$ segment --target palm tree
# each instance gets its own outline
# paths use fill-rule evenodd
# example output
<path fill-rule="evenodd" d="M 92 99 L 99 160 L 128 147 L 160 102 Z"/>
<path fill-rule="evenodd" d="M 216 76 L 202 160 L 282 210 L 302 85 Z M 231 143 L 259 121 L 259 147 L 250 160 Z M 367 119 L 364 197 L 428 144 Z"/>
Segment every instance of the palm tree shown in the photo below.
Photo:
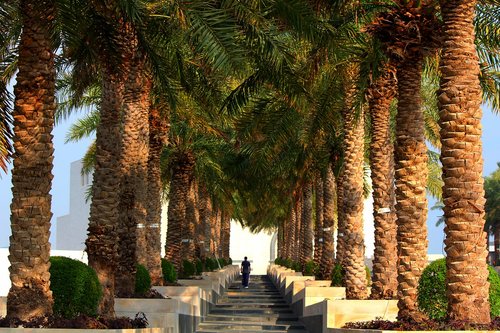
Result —
<path fill-rule="evenodd" d="M 390 106 L 396 92 L 395 68 L 387 63 L 379 77 L 375 79 L 369 90 L 369 101 L 372 131 L 371 136 L 370 153 L 371 173 L 373 188 L 373 209 L 375 228 L 375 251 L 374 255 L 372 289 L 370 297 L 374 299 L 392 298 L 396 296 L 397 284 L 397 266 L 396 217 L 394 209 L 394 148 L 391 137 L 390 118 Z"/>
<path fill-rule="evenodd" d="M 346 272 L 345 276 L 346 286 L 346 299 L 362 299 L 367 298 L 366 277 L 364 256 L 363 216 L 362 218 L 364 194 L 363 196 L 364 134 L 364 116 L 362 112 L 357 117 L 353 108 L 356 90 L 355 80 L 357 80 L 359 73 L 359 69 L 357 64 L 353 64 L 346 72 L 346 77 L 351 81 L 346 83 L 345 109 L 343 114 L 344 118 L 344 143 L 345 147 L 342 180 L 343 195 L 341 204 L 342 206 L 345 230 L 344 239 L 344 251 L 343 266 Z"/>
<path fill-rule="evenodd" d="M 51 191 L 53 151 L 52 137 L 51 133 L 54 123 L 55 97 L 55 74 L 52 32 L 55 16 L 55 5 L 53 1 L 34 2 L 25 0 L 19 2 L 18 10 L 22 21 L 22 32 L 19 44 L 18 71 L 14 91 L 15 97 L 13 117 L 14 121 L 14 147 L 15 153 L 13 161 L 12 180 L 11 226 L 12 232 L 10 239 L 9 254 L 11 287 L 7 297 L 7 317 L 27 320 L 52 314 L 52 293 L 50 289 L 49 257 L 50 253 L 49 233 L 51 216 Z"/>
<path fill-rule="evenodd" d="M 440 1 L 443 24 L 443 51 L 440 67 L 442 74 L 441 78 L 439 99 L 441 135 L 441 161 L 443 165 L 443 195 L 445 222 L 446 244 L 448 315 L 451 320 L 458 319 L 473 323 L 490 323 L 488 271 L 485 260 L 487 252 L 484 242 L 484 191 L 482 173 L 483 167 L 481 145 L 481 89 L 479 81 L 480 70 L 474 40 L 474 27 L 473 23 L 476 1 Z"/>
<path fill-rule="evenodd" d="M 315 215 L 316 217 L 315 221 L 314 238 L 314 261 L 319 268 L 322 256 L 324 238 L 323 235 L 323 227 L 324 219 L 323 214 L 324 210 L 323 205 L 323 186 L 324 188 L 322 176 L 317 176 L 315 183 L 315 207 L 316 211 Z"/>
<path fill-rule="evenodd" d="M 313 259 L 313 240 L 314 234 L 313 230 L 312 209 L 312 184 L 309 180 L 303 187 L 303 193 L 301 214 L 300 247 L 300 262 L 303 268 L 308 261 Z"/>
<path fill-rule="evenodd" d="M 138 249 L 144 248 L 146 250 L 139 251 L 138 262 L 144 264 L 150 274 L 153 285 L 161 285 L 163 280 L 161 265 L 161 234 L 160 230 L 162 205 L 162 195 L 161 164 L 161 154 L 164 146 L 167 142 L 168 134 L 168 128 L 165 116 L 161 115 L 158 109 L 152 108 L 149 113 L 149 143 L 148 166 L 147 172 L 148 176 L 148 188 L 147 211 L 144 239 L 144 244 L 138 243 Z M 140 255 L 142 253 L 142 260 Z"/>
<path fill-rule="evenodd" d="M 322 278 L 330 280 L 334 265 L 335 252 L 334 245 L 333 232 L 335 224 L 336 204 L 336 184 L 334 175 L 330 163 L 327 168 L 323 184 L 323 211 L 324 209 L 323 218 L 323 247 L 320 268 Z"/>

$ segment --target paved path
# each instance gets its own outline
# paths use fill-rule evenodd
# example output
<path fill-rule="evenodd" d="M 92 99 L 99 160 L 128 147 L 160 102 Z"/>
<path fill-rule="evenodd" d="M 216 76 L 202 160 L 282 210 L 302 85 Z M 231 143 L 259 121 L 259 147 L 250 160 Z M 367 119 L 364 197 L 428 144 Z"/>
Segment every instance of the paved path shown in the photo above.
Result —
<path fill-rule="evenodd" d="M 224 295 L 219 300 L 215 307 L 210 312 L 204 322 L 200 324 L 197 332 L 202 333 L 214 332 L 269 333 L 280 333 L 284 332 L 299 333 L 307 333 L 307 331 L 277 290 L 267 276 L 251 276 L 249 288 L 244 290 L 239 281 L 232 284 Z"/>

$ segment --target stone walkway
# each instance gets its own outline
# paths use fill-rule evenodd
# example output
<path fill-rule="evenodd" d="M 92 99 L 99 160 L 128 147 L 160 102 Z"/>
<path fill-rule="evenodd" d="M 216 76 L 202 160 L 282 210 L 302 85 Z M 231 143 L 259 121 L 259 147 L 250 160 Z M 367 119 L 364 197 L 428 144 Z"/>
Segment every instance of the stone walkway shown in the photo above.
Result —
<path fill-rule="evenodd" d="M 248 290 L 243 288 L 240 281 L 233 283 L 211 311 L 203 323 L 202 322 L 196 332 L 226 332 L 257 333 L 271 332 L 278 333 L 284 332 L 297 333 L 307 333 L 307 331 L 277 290 L 267 276 L 251 276 Z"/>

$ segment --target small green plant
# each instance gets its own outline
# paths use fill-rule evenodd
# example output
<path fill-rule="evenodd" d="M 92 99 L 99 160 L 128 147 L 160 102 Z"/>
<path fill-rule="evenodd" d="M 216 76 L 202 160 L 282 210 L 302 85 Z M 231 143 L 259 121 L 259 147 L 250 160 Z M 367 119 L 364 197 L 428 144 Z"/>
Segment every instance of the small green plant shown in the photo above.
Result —
<path fill-rule="evenodd" d="M 201 274 L 203 271 L 203 264 L 201 260 L 200 259 L 196 259 L 195 264 L 196 271 L 196 275 L 201 275 Z"/>
<path fill-rule="evenodd" d="M 174 265 L 167 260 L 163 258 L 162 257 L 161 263 L 162 261 L 162 270 L 164 281 L 171 283 L 175 282 L 177 279 L 177 273 L 175 269 Z"/>
<path fill-rule="evenodd" d="M 279 257 L 278 257 L 274 260 L 274 264 L 278 265 L 283 266 L 284 261 L 285 260 Z"/>
<path fill-rule="evenodd" d="M 427 314 L 432 319 L 440 320 L 445 318 L 447 314 L 446 280 L 446 258 L 434 261 L 425 268 L 419 281 L 418 290 L 418 297 L 417 299 L 420 310 Z M 490 306 L 490 312 L 492 317 L 500 315 L 500 278 L 498 274 L 492 267 L 488 267 L 489 271 L 488 281 L 490 282 L 489 296 Z"/>
<path fill-rule="evenodd" d="M 96 274 L 92 268 L 79 261 L 64 257 L 55 256 L 50 258 L 51 265 L 50 270 L 50 288 L 53 294 L 54 302 L 53 310 L 55 314 L 59 315 L 65 318 L 72 318 L 81 314 L 92 316 L 96 316 L 99 302 L 102 296 L 102 289 Z"/>
<path fill-rule="evenodd" d="M 183 266 L 182 273 L 183 277 L 191 277 L 195 275 L 196 271 L 196 267 L 194 263 L 188 260 L 183 260 Z"/>
<path fill-rule="evenodd" d="M 319 268 L 319 267 L 313 260 L 309 260 L 311 261 L 306 262 L 305 266 L 304 264 L 303 275 L 308 276 L 315 276 Z"/>
<path fill-rule="evenodd" d="M 227 264 L 227 262 L 225 258 L 221 258 L 220 257 L 219 262 L 221 268 L 226 266 Z"/>
<path fill-rule="evenodd" d="M 232 265 L 232 262 L 233 264 L 232 258 L 228 258 L 228 265 Z"/>
<path fill-rule="evenodd" d="M 205 270 L 211 272 L 209 271 L 213 271 L 218 268 L 218 265 L 215 259 L 214 259 L 207 257 L 205 260 Z"/>
<path fill-rule="evenodd" d="M 302 267 L 300 263 L 301 262 L 292 262 L 291 266 L 290 268 L 296 272 L 300 272 L 302 271 Z"/>
<path fill-rule="evenodd" d="M 332 272 L 332 286 L 337 287 L 341 287 L 345 286 L 344 279 L 345 272 L 342 266 L 342 265 L 338 264 L 335 264 Z"/>
<path fill-rule="evenodd" d="M 136 276 L 135 289 L 135 293 L 139 294 L 143 294 L 150 290 L 151 288 L 151 280 L 150 275 L 147 269 L 142 265 L 137 263 L 136 268 Z"/>
<path fill-rule="evenodd" d="M 334 266 L 332 273 L 332 286 L 337 287 L 345 287 L 345 269 L 340 264 L 336 263 Z M 370 269 L 366 266 L 365 267 L 367 286 L 371 286 L 371 273 Z"/>

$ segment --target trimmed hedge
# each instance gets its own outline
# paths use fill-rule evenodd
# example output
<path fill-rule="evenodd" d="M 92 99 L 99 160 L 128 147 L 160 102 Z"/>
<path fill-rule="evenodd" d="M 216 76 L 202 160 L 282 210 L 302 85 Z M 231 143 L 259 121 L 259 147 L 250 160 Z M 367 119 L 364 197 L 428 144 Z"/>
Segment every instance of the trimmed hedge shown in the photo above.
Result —
<path fill-rule="evenodd" d="M 183 260 L 182 264 L 183 266 L 182 273 L 183 277 L 189 278 L 190 277 L 194 276 L 196 272 L 196 267 L 194 263 L 188 260 Z"/>
<path fill-rule="evenodd" d="M 447 312 L 446 281 L 446 259 L 442 258 L 431 263 L 425 268 L 419 281 L 418 291 L 418 295 L 417 299 L 420 310 L 426 314 L 432 319 L 441 320 L 446 318 Z M 488 266 L 489 272 L 488 280 L 490 284 L 489 296 L 490 306 L 491 317 L 500 316 L 500 278 L 498 274 L 492 267 Z"/>
<path fill-rule="evenodd" d="M 305 265 L 304 264 L 303 275 L 308 276 L 316 276 L 319 269 L 319 267 L 313 260 L 309 260 Z"/>
<path fill-rule="evenodd" d="M 205 257 L 205 271 L 209 271 L 207 272 L 213 271 L 217 269 L 218 269 L 218 265 L 216 260 L 212 258 L 207 257 L 206 259 Z"/>
<path fill-rule="evenodd" d="M 91 267 L 79 261 L 64 257 L 55 256 L 50 258 L 51 267 L 50 268 L 50 288 L 53 294 L 54 302 L 53 310 L 55 314 L 59 315 L 65 318 L 72 318 L 82 314 L 90 316 L 96 316 L 99 302 L 102 296 L 102 290 L 99 281 L 95 272 Z"/>
<path fill-rule="evenodd" d="M 203 271 L 203 264 L 201 260 L 200 259 L 196 259 L 195 264 L 196 271 L 196 275 L 201 275 L 201 274 Z"/>
<path fill-rule="evenodd" d="M 161 261 L 163 277 L 164 281 L 171 283 L 173 283 L 178 280 L 177 279 L 177 273 L 175 269 L 174 265 L 164 258 L 162 258 Z"/>
<path fill-rule="evenodd" d="M 140 264 L 136 264 L 136 274 L 135 289 L 135 293 L 139 294 L 143 294 L 150 290 L 151 288 L 151 280 L 150 275 L 146 267 Z"/>

